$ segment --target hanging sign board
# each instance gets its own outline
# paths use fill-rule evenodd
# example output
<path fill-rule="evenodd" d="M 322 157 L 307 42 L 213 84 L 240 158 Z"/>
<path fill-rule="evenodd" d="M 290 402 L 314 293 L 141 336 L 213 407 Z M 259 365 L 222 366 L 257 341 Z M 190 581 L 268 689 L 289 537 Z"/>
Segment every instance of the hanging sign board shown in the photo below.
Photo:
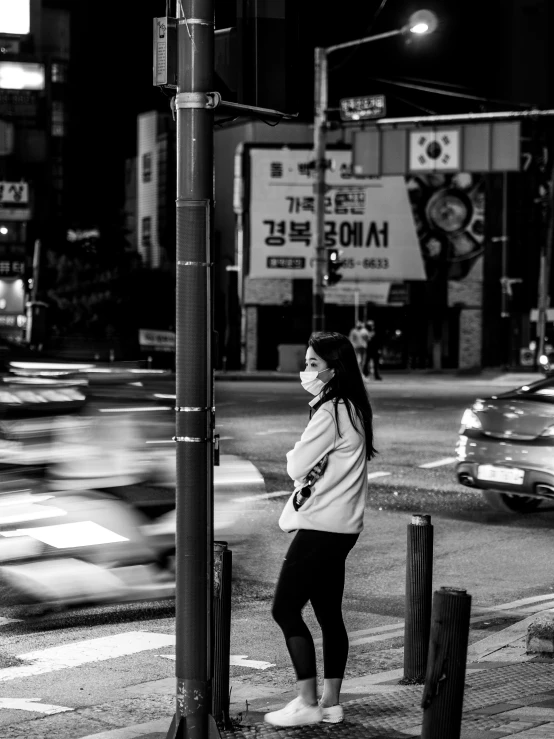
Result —
<path fill-rule="evenodd" d="M 375 119 L 386 116 L 386 99 L 384 95 L 371 95 L 362 97 L 344 98 L 340 100 L 340 115 L 342 120 L 347 121 L 354 121 Z"/>

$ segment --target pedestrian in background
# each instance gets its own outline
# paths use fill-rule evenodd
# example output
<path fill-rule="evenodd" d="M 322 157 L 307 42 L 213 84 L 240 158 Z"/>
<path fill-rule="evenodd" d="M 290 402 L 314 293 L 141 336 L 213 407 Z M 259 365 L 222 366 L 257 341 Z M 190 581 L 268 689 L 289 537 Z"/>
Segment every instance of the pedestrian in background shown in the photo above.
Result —
<path fill-rule="evenodd" d="M 349 339 L 355 351 L 358 364 L 360 370 L 364 366 L 366 355 L 367 346 L 370 336 L 362 321 L 357 321 L 355 325 L 351 330 L 349 335 Z"/>
<path fill-rule="evenodd" d="M 370 368 L 372 364 L 374 379 L 377 380 L 382 380 L 380 372 L 380 348 L 374 322 L 372 321 L 368 321 L 365 326 L 368 338 L 367 343 L 362 371 L 365 377 L 370 377 Z"/>
<path fill-rule="evenodd" d="M 315 397 L 310 401 L 311 417 L 302 437 L 287 454 L 287 472 L 295 482 L 295 490 L 287 502 L 279 520 L 280 528 L 287 532 L 296 532 L 287 552 L 275 591 L 272 615 L 283 632 L 297 678 L 298 696 L 282 709 L 265 715 L 266 722 L 276 726 L 298 726 L 320 722 L 337 723 L 343 720 L 340 692 L 348 654 L 348 638 L 342 615 L 342 601 L 345 579 L 345 560 L 362 532 L 367 490 L 367 461 L 374 456 L 372 411 L 351 341 L 340 333 L 318 332 L 311 335 L 306 355 L 306 371 L 300 373 L 301 385 Z M 302 610 L 309 600 L 312 605 L 323 634 L 324 682 L 322 696 L 318 703 L 316 661 L 313 638 L 302 617 Z"/>

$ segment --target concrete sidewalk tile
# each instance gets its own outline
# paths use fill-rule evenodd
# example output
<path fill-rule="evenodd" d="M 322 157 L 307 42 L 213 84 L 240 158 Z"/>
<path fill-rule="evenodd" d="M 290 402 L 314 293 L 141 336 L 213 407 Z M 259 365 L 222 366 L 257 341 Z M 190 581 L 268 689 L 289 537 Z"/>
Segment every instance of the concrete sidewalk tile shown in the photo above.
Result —
<path fill-rule="evenodd" d="M 552 708 L 529 705 L 524 707 L 519 707 L 513 710 L 506 710 L 505 716 L 517 718 L 522 717 L 531 718 L 531 717 L 544 720 L 549 720 L 554 722 L 554 709 Z"/>
<path fill-rule="evenodd" d="M 517 739 L 552 739 L 554 736 L 554 723 L 549 723 L 547 724 L 543 724 L 516 734 Z"/>
<path fill-rule="evenodd" d="M 529 721 L 514 721 L 499 725 L 498 730 L 506 733 L 513 734 L 517 735 L 518 737 L 524 735 L 522 732 L 535 729 L 541 725 L 537 722 Z"/>
<path fill-rule="evenodd" d="M 417 724 L 410 727 L 404 728 L 399 730 L 400 734 L 407 737 L 421 737 L 421 724 Z"/>
<path fill-rule="evenodd" d="M 509 731 L 504 732 L 498 729 L 481 730 L 474 728 L 464 729 L 462 724 L 461 735 L 461 739 L 504 739 L 502 737 L 513 736 L 513 733 Z"/>
<path fill-rule="evenodd" d="M 158 737 L 158 733 L 165 738 L 169 729 L 170 722 L 166 719 L 158 719 L 144 723 L 132 725 L 128 727 L 105 731 L 84 737 L 80 739 L 134 739 L 139 736 L 142 739 Z"/>
<path fill-rule="evenodd" d="M 554 710 L 554 698 L 550 697 L 545 700 L 540 701 L 540 697 L 535 696 L 535 700 L 531 703 L 527 703 L 527 705 L 530 705 L 543 708 L 550 708 Z"/>
<path fill-rule="evenodd" d="M 519 708 L 518 704 L 510 703 L 498 703 L 482 708 L 472 709 L 471 714 L 487 715 L 493 715 L 513 710 Z"/>

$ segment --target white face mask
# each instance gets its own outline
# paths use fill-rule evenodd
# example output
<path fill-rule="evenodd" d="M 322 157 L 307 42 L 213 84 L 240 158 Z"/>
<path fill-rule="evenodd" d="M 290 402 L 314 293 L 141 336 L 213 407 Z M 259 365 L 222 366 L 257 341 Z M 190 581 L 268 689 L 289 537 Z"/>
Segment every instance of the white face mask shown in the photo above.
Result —
<path fill-rule="evenodd" d="M 334 375 L 334 370 L 331 370 L 331 374 L 326 381 L 321 380 L 318 376 L 320 373 L 316 371 L 305 371 L 299 373 L 302 387 L 315 396 L 319 394 L 325 385 Z M 321 373 L 329 371 L 326 369 L 321 371 Z"/>

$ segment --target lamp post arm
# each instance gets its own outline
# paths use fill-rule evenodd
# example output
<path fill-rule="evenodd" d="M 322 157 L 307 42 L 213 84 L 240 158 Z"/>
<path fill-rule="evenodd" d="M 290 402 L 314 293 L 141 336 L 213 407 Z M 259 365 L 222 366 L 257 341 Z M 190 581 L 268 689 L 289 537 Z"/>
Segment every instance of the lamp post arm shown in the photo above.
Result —
<path fill-rule="evenodd" d="M 325 52 L 328 54 L 334 51 L 355 46 L 404 34 L 410 31 L 409 25 L 402 28 L 379 34 L 361 38 L 331 46 L 325 48 Z"/>

